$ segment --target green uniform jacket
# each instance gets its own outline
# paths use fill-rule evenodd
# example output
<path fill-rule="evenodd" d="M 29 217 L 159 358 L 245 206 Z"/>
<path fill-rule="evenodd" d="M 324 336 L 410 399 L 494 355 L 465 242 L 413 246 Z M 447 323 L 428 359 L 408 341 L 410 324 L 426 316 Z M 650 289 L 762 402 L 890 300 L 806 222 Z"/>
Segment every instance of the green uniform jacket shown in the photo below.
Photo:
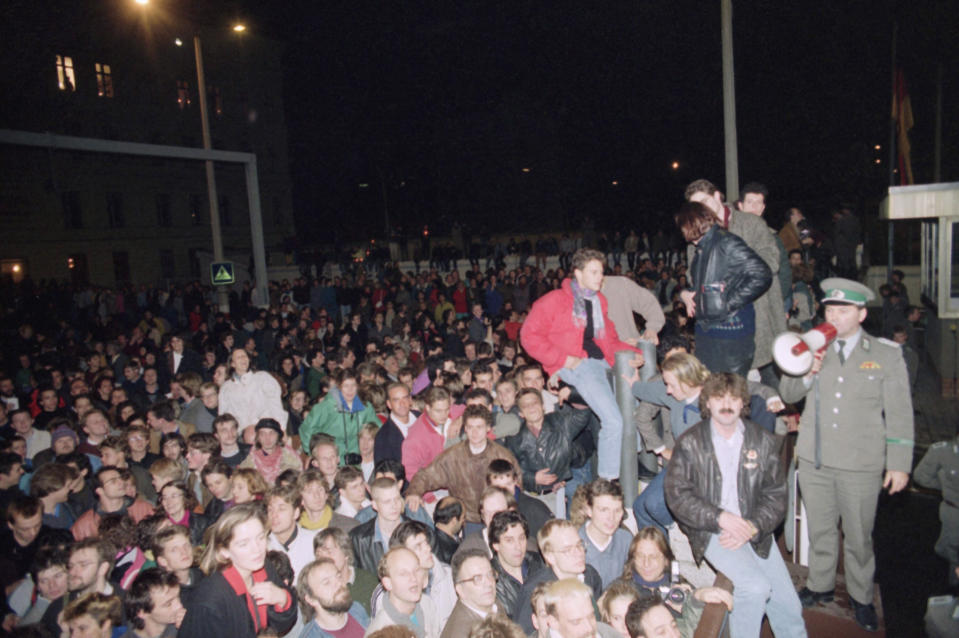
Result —
<path fill-rule="evenodd" d="M 363 409 L 358 412 L 348 412 L 343 406 L 340 392 L 332 388 L 323 400 L 312 408 L 300 427 L 299 434 L 302 448 L 306 454 L 310 454 L 309 444 L 312 435 L 321 432 L 332 436 L 336 441 L 342 465 L 347 453 L 359 454 L 358 434 L 361 427 L 368 422 L 381 423 L 370 403 L 363 403 Z"/>
<path fill-rule="evenodd" d="M 872 337 L 863 331 L 849 359 L 842 366 L 834 346 L 828 346 L 820 374 L 820 411 L 821 457 L 823 466 L 851 471 L 873 471 L 894 470 L 909 473 L 912 465 L 914 431 L 913 412 L 908 376 L 901 351 L 897 344 Z M 784 375 L 780 384 L 781 398 L 788 403 L 795 403 L 805 396 L 807 401 L 801 419 L 796 452 L 800 459 L 815 463 L 815 397 L 802 378 Z"/>
<path fill-rule="evenodd" d="M 942 490 L 943 499 L 959 506 L 959 440 L 954 440 L 938 442 L 930 447 L 913 472 L 913 480 L 923 487 Z"/>

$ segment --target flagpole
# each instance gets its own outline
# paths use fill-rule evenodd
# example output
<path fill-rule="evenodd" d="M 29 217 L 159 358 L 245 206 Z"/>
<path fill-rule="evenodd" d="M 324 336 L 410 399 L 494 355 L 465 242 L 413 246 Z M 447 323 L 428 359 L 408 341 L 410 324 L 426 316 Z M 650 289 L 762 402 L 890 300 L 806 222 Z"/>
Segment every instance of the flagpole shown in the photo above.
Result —
<path fill-rule="evenodd" d="M 937 72 L 937 85 L 936 108 L 935 130 L 934 151 L 934 170 L 933 183 L 941 182 L 942 137 L 942 96 L 943 74 L 943 64 L 939 61 Z"/>
<path fill-rule="evenodd" d="M 892 32 L 891 59 L 891 83 L 893 104 L 897 105 L 896 116 L 891 109 L 890 115 L 889 166 L 889 186 L 895 186 L 895 170 L 897 154 L 896 134 L 897 116 L 901 119 L 901 113 L 898 105 L 896 59 L 897 22 L 894 20 Z M 892 279 L 894 245 L 894 222 L 890 219 L 887 230 L 887 282 Z"/>

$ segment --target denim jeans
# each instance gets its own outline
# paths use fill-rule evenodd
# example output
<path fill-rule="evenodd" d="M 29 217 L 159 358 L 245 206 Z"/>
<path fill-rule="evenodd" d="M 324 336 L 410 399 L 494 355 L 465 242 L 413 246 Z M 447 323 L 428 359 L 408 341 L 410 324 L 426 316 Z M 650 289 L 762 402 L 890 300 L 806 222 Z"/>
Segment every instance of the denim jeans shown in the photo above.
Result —
<path fill-rule="evenodd" d="M 593 479 L 590 459 L 585 464 L 579 468 L 571 467 L 572 476 L 566 483 L 564 490 L 567 502 L 571 503 L 576 489 L 579 485 L 584 485 L 590 483 Z"/>
<path fill-rule="evenodd" d="M 669 538 L 667 528 L 673 523 L 673 519 L 667 507 L 665 499 L 664 484 L 666 472 L 665 465 L 659 473 L 636 498 L 632 506 L 637 525 L 639 529 L 650 526 L 658 527 Z"/>
<path fill-rule="evenodd" d="M 623 421 L 614 393 L 606 376 L 611 367 L 602 359 L 583 359 L 575 369 L 562 368 L 559 373 L 560 378 L 569 385 L 574 386 L 600 420 L 601 427 L 597 443 L 598 460 L 597 473 L 599 477 L 609 479 L 619 479 L 620 470 Z"/>
<path fill-rule="evenodd" d="M 770 626 L 776 638 L 799 638 L 807 636 L 802 613 L 802 607 L 786 566 L 775 542 L 771 544 L 769 556 L 765 559 L 758 556 L 748 542 L 736 550 L 727 550 L 720 545 L 718 535 L 714 534 L 710 538 L 705 554 L 706 559 L 718 570 L 724 573 L 733 583 L 734 606 L 730 616 L 730 635 L 736 637 L 759 637 L 763 616 L 768 616 Z"/>

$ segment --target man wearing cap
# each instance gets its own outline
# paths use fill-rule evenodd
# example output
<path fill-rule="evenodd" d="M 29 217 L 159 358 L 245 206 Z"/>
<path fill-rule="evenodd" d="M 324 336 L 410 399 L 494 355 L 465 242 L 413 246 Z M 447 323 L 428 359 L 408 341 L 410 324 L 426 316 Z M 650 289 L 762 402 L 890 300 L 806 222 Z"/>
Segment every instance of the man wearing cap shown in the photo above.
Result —
<path fill-rule="evenodd" d="M 808 395 L 802 417 L 796 452 L 799 459 L 799 483 L 808 514 L 810 546 L 808 579 L 799 596 L 805 607 L 833 600 L 839 541 L 838 522 L 842 523 L 846 586 L 858 624 L 868 631 L 878 630 L 878 619 L 872 602 L 875 565 L 872 536 L 879 490 L 887 487 L 891 495 L 904 489 L 908 482 L 913 450 L 913 415 L 907 370 L 898 343 L 869 336 L 859 326 L 867 316 L 866 303 L 875 297 L 870 289 L 857 282 L 839 277 L 823 280 L 825 319 L 837 329 L 837 339 L 815 358 L 811 371 L 803 377 L 783 377 L 780 387 L 783 400 L 793 403 Z"/>

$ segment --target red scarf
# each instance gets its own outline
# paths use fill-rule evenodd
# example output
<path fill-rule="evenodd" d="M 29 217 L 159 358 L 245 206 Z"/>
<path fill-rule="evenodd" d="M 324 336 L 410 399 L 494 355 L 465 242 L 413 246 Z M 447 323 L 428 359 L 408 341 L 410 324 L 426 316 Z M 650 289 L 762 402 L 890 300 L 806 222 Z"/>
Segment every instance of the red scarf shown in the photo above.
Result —
<path fill-rule="evenodd" d="M 241 595 L 245 597 L 246 604 L 257 633 L 268 624 L 267 605 L 257 605 L 247 589 L 244 580 L 235 567 L 231 565 L 222 571 L 224 578 L 237 595 Z M 262 568 L 252 573 L 253 583 L 268 581 L 266 570 Z M 281 612 L 287 609 L 291 603 L 291 598 L 287 594 L 287 600 L 283 606 L 275 606 L 276 611 Z"/>

